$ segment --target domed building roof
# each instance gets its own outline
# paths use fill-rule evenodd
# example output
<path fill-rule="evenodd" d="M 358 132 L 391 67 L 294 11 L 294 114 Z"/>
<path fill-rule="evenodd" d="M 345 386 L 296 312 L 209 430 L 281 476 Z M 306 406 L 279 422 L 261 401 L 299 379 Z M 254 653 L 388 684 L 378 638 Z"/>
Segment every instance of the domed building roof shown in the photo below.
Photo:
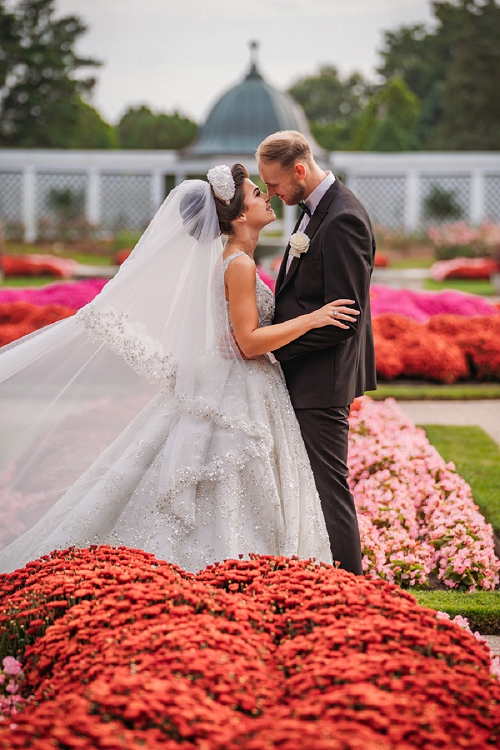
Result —
<path fill-rule="evenodd" d="M 263 139 L 272 133 L 281 130 L 296 130 L 303 133 L 312 145 L 317 147 L 309 131 L 307 121 L 301 108 L 287 95 L 277 90 L 265 82 L 257 67 L 254 53 L 250 69 L 243 82 L 226 91 L 212 109 L 194 144 L 186 149 L 185 156 L 236 155 L 253 155 L 256 149 Z M 254 41 L 251 45 L 252 52 L 256 51 L 257 45 Z"/>

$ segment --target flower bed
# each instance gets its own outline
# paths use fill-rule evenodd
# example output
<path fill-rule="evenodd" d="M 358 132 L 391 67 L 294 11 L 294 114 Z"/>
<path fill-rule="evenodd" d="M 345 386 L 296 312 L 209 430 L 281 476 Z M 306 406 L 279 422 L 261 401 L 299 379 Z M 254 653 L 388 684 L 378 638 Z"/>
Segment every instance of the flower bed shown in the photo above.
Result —
<path fill-rule="evenodd" d="M 63 278 L 70 278 L 76 271 L 78 265 L 76 261 L 69 259 L 60 258 L 55 256 L 39 254 L 26 254 L 24 255 L 2 255 L 0 261 L 3 271 L 6 277 L 13 276 L 31 276 L 50 275 Z"/>
<path fill-rule="evenodd" d="M 500 269 L 498 262 L 490 258 L 477 258 L 473 259 L 463 258 L 457 258 L 450 260 L 439 261 L 433 264 L 430 270 L 432 278 L 437 281 L 442 281 L 448 279 L 470 279 L 489 280 L 491 275 L 499 271 Z"/>
<path fill-rule="evenodd" d="M 395 401 L 376 402 L 366 398 L 360 401 L 358 410 L 351 413 L 349 452 L 350 483 L 357 507 L 363 551 L 364 571 L 375 577 L 380 576 L 405 586 L 419 584 L 443 584 L 450 588 L 491 590 L 498 583 L 500 564 L 494 553 L 493 533 L 474 503 L 469 485 L 454 471 L 454 464 L 447 464 L 426 438 L 425 433 L 404 416 Z"/>
<path fill-rule="evenodd" d="M 441 259 L 450 259 L 456 256 L 466 256 L 471 257 L 490 254 L 500 248 L 500 225 L 496 225 L 489 221 L 485 221 L 478 227 L 471 226 L 464 221 L 445 223 L 438 227 L 430 228 L 427 233 L 435 248 L 436 256 Z"/>
<path fill-rule="evenodd" d="M 500 380 L 500 315 L 468 317 L 457 315 L 435 315 L 421 326 L 410 318 L 397 314 L 387 314 L 376 317 L 373 322 L 377 372 L 382 379 L 391 380 L 401 376 L 451 384 L 461 379 Z"/>
<path fill-rule="evenodd" d="M 463 747 L 480 750 L 500 741 L 500 683 L 489 673 L 493 662 L 486 646 L 452 623 L 417 605 L 413 598 L 390 583 L 357 577 L 329 566 L 263 555 L 214 565 L 191 577 L 141 552 L 127 549 L 95 548 L 60 552 L 0 579 L 6 630 L 17 638 L 23 624 L 32 634 L 25 656 L 25 678 L 36 702 L 10 726 L 0 726 L 0 745 L 13 748 L 122 748 L 226 750 L 262 750 L 266 748 L 322 750 L 430 750 Z"/>
<path fill-rule="evenodd" d="M 47 325 L 71 316 L 75 313 L 74 309 L 55 304 L 51 304 L 43 306 L 38 306 L 28 302 L 14 302 L 12 303 L 0 303 L 0 346 L 3 346 Z"/>
<path fill-rule="evenodd" d="M 92 300 L 102 289 L 108 281 L 104 279 L 89 279 L 76 282 L 61 282 L 35 288 L 0 288 L 0 303 L 22 302 L 29 302 L 35 305 L 42 306 L 50 304 L 56 304 L 78 310 Z"/>
<path fill-rule="evenodd" d="M 453 290 L 445 290 L 438 293 L 420 291 L 408 289 L 395 289 L 386 286 L 373 284 L 371 288 L 371 308 L 373 317 L 385 314 L 398 314 L 422 324 L 427 322 L 434 315 L 451 314 L 466 317 L 498 315 L 498 309 L 493 305 L 481 297 Z"/>

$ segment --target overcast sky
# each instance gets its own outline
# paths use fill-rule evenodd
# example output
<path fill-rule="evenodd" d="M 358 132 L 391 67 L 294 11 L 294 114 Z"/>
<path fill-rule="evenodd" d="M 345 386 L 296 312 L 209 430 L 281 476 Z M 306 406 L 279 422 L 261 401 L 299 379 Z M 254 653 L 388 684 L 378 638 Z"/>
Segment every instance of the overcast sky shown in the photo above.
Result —
<path fill-rule="evenodd" d="M 260 68 L 266 79 L 278 88 L 285 89 L 299 77 L 315 73 L 321 64 L 334 64 L 344 73 L 357 69 L 374 79 L 384 32 L 404 24 L 429 23 L 432 18 L 430 0 L 56 0 L 57 15 L 75 13 L 88 24 L 88 32 L 82 37 L 78 47 L 79 52 L 99 58 L 104 64 L 96 73 L 98 79 L 93 102 L 106 119 L 115 123 L 129 105 L 146 104 L 156 111 L 172 112 L 176 109 L 200 122 L 204 120 L 211 106 L 225 90 L 241 80 L 249 65 L 248 41 L 255 39 L 260 41 Z"/>

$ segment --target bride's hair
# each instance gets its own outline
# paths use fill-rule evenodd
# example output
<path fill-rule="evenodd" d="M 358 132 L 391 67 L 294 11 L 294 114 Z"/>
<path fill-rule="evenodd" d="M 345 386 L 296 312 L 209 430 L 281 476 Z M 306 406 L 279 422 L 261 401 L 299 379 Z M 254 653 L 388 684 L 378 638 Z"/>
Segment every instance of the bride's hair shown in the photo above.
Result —
<path fill-rule="evenodd" d="M 221 233 L 227 235 L 232 234 L 232 222 L 244 212 L 244 180 L 250 176 L 245 167 L 239 163 L 232 166 L 231 171 L 235 185 L 235 193 L 229 204 L 218 198 L 214 195 L 215 204 Z"/>

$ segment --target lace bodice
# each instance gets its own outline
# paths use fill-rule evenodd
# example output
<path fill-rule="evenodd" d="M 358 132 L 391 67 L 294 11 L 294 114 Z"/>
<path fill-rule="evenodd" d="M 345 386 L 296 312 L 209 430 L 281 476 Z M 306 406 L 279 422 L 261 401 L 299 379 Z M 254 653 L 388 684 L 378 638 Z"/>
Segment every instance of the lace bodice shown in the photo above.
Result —
<path fill-rule="evenodd" d="M 256 270 L 256 297 L 258 313 L 259 327 L 263 327 L 272 324 L 274 316 L 275 306 L 275 299 L 273 293 L 265 283 L 261 280 Z M 230 262 L 241 255 L 245 254 L 242 250 L 226 258 L 223 263 L 223 273 L 225 274 Z M 229 303 L 226 300 L 226 306 L 228 314 L 230 328 L 232 329 L 229 307 Z"/>

